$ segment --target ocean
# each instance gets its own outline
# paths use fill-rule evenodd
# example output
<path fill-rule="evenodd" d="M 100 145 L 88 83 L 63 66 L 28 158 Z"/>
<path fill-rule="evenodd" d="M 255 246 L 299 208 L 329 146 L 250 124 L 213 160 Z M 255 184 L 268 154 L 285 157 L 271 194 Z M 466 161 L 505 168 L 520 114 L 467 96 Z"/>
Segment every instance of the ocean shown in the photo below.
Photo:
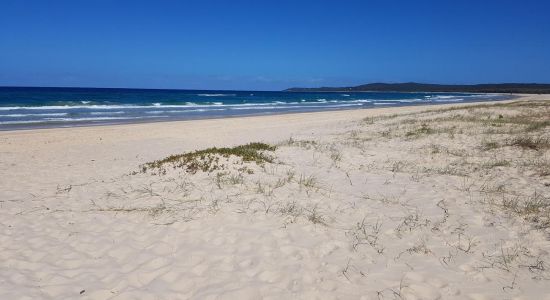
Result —
<path fill-rule="evenodd" d="M 356 92 L 294 92 L 246 91 L 180 90 L 89 88 L 48 88 L 0 87 L 0 130 L 27 129 L 34 128 L 83 126 L 156 121 L 201 119 L 306 112 L 416 105 L 488 101 L 509 99 L 513 96 L 494 94 L 449 93 Z"/>

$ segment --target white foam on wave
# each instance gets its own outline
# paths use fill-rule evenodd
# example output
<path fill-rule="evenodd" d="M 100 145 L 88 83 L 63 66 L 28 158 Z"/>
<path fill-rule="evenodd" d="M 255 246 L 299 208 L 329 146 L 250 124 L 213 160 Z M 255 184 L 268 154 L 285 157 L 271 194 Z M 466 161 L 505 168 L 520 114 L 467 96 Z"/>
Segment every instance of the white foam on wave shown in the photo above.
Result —
<path fill-rule="evenodd" d="M 437 95 L 439 96 L 434 96 L 427 100 L 429 100 L 437 102 L 457 102 L 464 101 L 466 97 L 467 98 L 482 99 L 491 98 L 495 96 L 491 95 L 462 95 L 458 96 L 454 95 L 455 96 L 451 96 Z"/>
<path fill-rule="evenodd" d="M 147 111 L 144 113 L 149 114 L 161 114 L 166 112 L 164 111 Z"/>
<path fill-rule="evenodd" d="M 224 109 L 189 109 L 185 110 L 176 110 L 164 111 L 167 113 L 181 113 L 194 112 L 198 112 L 213 111 L 226 110 Z"/>
<path fill-rule="evenodd" d="M 387 102 L 394 103 L 396 102 L 401 103 L 410 103 L 421 102 L 425 102 L 428 100 L 415 98 L 416 99 L 386 99 L 374 100 L 375 102 L 379 102 L 383 103 Z"/>
<path fill-rule="evenodd" d="M 199 104 L 194 102 L 186 102 L 185 105 L 175 106 L 178 107 L 192 106 L 195 107 L 203 107 L 218 106 L 222 106 L 224 105 L 223 102 L 207 102 L 203 104 Z M 168 105 L 164 106 L 162 107 L 168 107 Z"/>
<path fill-rule="evenodd" d="M 142 118 L 140 117 L 83 117 L 81 118 L 45 118 L 42 120 L 47 121 L 55 121 L 59 122 L 60 121 L 64 122 L 71 121 L 95 121 L 114 120 L 118 120 L 135 119 Z"/>
<path fill-rule="evenodd" d="M 359 99 L 355 100 L 346 101 L 344 102 L 359 103 L 372 103 L 372 100 L 366 99 Z"/>
<path fill-rule="evenodd" d="M 0 121 L 0 125 L 10 125 L 25 124 L 42 123 L 44 123 L 44 121 L 38 120 L 27 120 L 25 121 Z"/>
<path fill-rule="evenodd" d="M 123 111 L 107 111 L 105 112 L 90 112 L 90 115 L 112 115 L 125 114 L 125 112 Z"/>
<path fill-rule="evenodd" d="M 161 107 L 164 108 L 182 108 L 188 106 L 213 106 L 211 105 L 200 105 L 189 102 L 184 105 L 146 105 L 78 105 L 72 106 L 68 105 L 60 106 L 20 106 L 0 107 L 0 111 L 27 110 L 63 110 L 86 109 L 102 110 L 117 109 L 148 109 Z"/>
<path fill-rule="evenodd" d="M 139 106 L 112 105 L 78 105 L 72 106 L 68 105 L 64 105 L 60 106 L 59 105 L 55 106 L 18 106 L 4 107 L 0 107 L 0 111 L 23 110 L 57 110 L 80 109 L 114 109 L 135 108 Z"/>
<path fill-rule="evenodd" d="M 146 111 L 143 113 L 148 114 L 156 115 L 165 114 L 181 114 L 188 113 L 203 112 L 218 111 L 222 111 L 227 110 L 224 108 L 199 108 L 195 109 L 191 109 L 171 110 L 162 110 Z"/>
<path fill-rule="evenodd" d="M 163 118 L 167 116 L 153 116 L 155 117 L 147 116 L 141 117 L 109 117 L 87 118 L 47 118 L 39 120 L 28 120 L 6 121 L 0 121 L 0 125 L 8 125 L 29 124 L 48 123 L 69 122 L 74 122 L 97 121 L 104 121 L 125 120 L 144 119 L 159 118 L 159 117 Z"/>
<path fill-rule="evenodd" d="M 396 100 L 400 103 L 413 103 L 420 102 L 424 102 L 427 100 L 421 99 L 403 99 L 399 100 Z"/>
<path fill-rule="evenodd" d="M 457 96 L 448 95 L 450 96 L 442 95 L 438 95 L 434 97 L 430 97 L 433 99 L 451 99 L 456 97 Z"/>
<path fill-rule="evenodd" d="M 55 116 L 64 116 L 68 114 L 69 113 L 39 113 L 35 114 L 31 113 L 29 114 L 13 114 L 1 115 L 0 113 L 0 117 L 13 117 L 11 118 L 20 117 L 36 117 Z"/>
<path fill-rule="evenodd" d="M 71 118 L 47 118 L 43 119 L 43 121 L 56 122 L 72 122 L 91 121 L 97 121 L 118 120 L 125 120 L 144 119 L 157 118 L 157 116 L 140 116 L 138 117 L 93 117 Z M 160 116 L 158 117 L 162 117 L 164 116 Z"/>
<path fill-rule="evenodd" d="M 278 109 L 276 110 L 283 109 L 290 109 L 297 108 L 302 109 L 317 108 L 335 108 L 344 107 L 361 106 L 361 104 L 341 104 L 337 105 L 314 105 L 306 106 L 298 105 L 276 106 L 264 106 L 258 107 L 254 106 L 248 107 L 237 107 L 229 108 L 232 110 L 263 110 Z"/>
<path fill-rule="evenodd" d="M 237 95 L 235 94 L 198 94 L 198 96 L 205 97 L 226 97 L 224 96 L 230 97 L 234 97 Z"/>
<path fill-rule="evenodd" d="M 455 98 L 453 99 L 436 99 L 433 101 L 438 102 L 460 102 L 465 100 L 462 98 Z"/>
<path fill-rule="evenodd" d="M 444 102 L 456 102 L 465 100 L 466 98 L 471 99 L 471 98 L 476 99 L 486 99 L 495 98 L 499 96 L 498 94 L 462 94 L 458 95 L 430 95 L 424 96 L 425 99 L 429 101 Z M 439 100 L 450 100 L 448 101 L 437 101 Z"/>
<path fill-rule="evenodd" d="M 202 112 L 209 111 L 207 112 L 214 111 L 223 111 L 227 109 L 223 108 L 205 108 L 203 109 L 194 109 L 176 110 L 169 110 L 164 112 L 169 113 L 180 113 L 197 112 Z"/>

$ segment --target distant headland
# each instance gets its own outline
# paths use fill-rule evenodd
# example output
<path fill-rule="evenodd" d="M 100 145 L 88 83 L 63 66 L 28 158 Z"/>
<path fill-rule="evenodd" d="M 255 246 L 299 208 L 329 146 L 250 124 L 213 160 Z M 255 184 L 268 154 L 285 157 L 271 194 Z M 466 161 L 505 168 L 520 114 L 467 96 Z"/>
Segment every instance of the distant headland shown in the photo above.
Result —
<path fill-rule="evenodd" d="M 369 91 L 374 92 L 454 92 L 477 93 L 512 93 L 535 94 L 550 94 L 550 84 L 524 83 L 511 83 L 489 84 L 463 85 L 454 85 L 432 84 L 410 82 L 408 83 L 373 83 L 350 87 L 331 87 L 305 88 L 295 87 L 284 90 L 290 92 L 365 92 Z"/>

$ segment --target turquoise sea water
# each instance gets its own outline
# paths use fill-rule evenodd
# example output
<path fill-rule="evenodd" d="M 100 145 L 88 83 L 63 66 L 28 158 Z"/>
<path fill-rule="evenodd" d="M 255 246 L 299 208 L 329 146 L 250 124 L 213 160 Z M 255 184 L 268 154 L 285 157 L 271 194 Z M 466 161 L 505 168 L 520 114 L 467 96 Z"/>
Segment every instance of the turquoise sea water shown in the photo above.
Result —
<path fill-rule="evenodd" d="M 149 89 L 107 89 L 85 88 L 42 88 L 0 87 L 0 130 L 49 127 L 59 127 L 152 121 L 197 119 L 319 111 L 399 106 L 487 101 L 508 99 L 512 96 L 491 94 L 443 93 L 351 92 L 308 93 L 252 91 L 153 90 Z"/>

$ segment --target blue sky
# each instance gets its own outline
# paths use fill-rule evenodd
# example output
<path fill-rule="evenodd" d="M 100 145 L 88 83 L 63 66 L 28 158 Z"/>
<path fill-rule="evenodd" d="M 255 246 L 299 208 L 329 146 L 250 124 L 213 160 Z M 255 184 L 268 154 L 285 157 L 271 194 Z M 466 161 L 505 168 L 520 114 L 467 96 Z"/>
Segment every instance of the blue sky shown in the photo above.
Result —
<path fill-rule="evenodd" d="M 390 1 L 241 1 L 152 1 L 82 0 L 60 1 L 0 0 L 0 85 L 37 86 L 63 86 L 277 90 L 295 86 L 332 86 L 353 85 L 371 82 L 404 82 L 409 81 L 443 83 L 533 82 L 550 83 L 550 0 L 427 1 L 396 0 Z"/>

